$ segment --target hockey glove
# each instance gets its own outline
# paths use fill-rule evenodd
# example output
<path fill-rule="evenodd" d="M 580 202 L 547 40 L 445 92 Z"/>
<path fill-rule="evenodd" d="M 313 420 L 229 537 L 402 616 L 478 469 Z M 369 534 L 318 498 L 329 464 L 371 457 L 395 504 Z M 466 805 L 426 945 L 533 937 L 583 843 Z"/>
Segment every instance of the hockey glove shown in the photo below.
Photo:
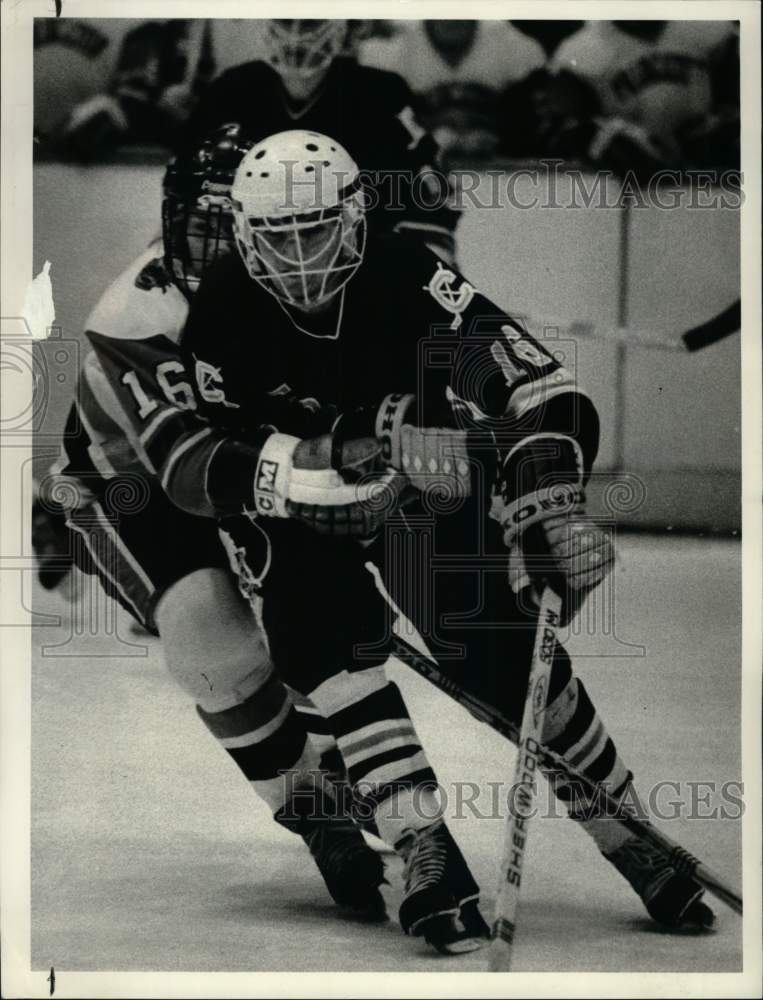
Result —
<path fill-rule="evenodd" d="M 405 474 L 409 481 L 420 493 L 429 494 L 441 504 L 442 500 L 469 496 L 471 492 L 471 468 L 468 451 L 467 431 L 447 426 L 420 427 L 415 422 L 415 396 L 408 394 L 391 394 L 384 399 L 375 417 L 375 433 L 381 447 L 381 458 L 384 465 Z"/>
<path fill-rule="evenodd" d="M 498 490 L 491 514 L 500 522 L 509 554 L 508 579 L 516 594 L 531 588 L 537 592 L 544 580 L 563 598 L 562 620 L 565 624 L 572 620 L 589 592 L 599 585 L 611 570 L 614 559 L 612 544 L 608 533 L 586 518 L 582 458 L 579 446 L 573 439 L 561 435 L 543 434 L 527 438 L 513 448 L 504 461 Z"/>
<path fill-rule="evenodd" d="M 406 478 L 393 472 L 383 472 L 378 465 L 380 450 L 375 438 L 367 438 L 347 443 L 343 449 L 342 462 L 344 475 L 331 467 L 333 442 L 331 434 L 305 440 L 274 432 L 263 445 L 255 475 L 254 498 L 256 511 L 263 516 L 291 518 L 302 522 L 318 533 L 338 537 L 369 538 L 376 534 L 392 511 L 398 507 L 407 486 Z"/>

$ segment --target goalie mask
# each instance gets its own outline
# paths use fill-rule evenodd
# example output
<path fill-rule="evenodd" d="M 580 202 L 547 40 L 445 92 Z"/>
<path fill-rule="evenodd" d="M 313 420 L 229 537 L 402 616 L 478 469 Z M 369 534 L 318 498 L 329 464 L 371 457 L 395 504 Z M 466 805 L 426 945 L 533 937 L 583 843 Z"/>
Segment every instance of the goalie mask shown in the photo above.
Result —
<path fill-rule="evenodd" d="M 238 248 L 250 276 L 283 303 L 309 310 L 326 303 L 348 282 L 362 262 L 365 243 L 364 199 L 357 166 L 345 149 L 332 139 L 314 132 L 296 130 L 275 134 L 256 144 L 245 156 L 237 170 L 232 190 L 235 233 Z"/>
<path fill-rule="evenodd" d="M 284 20 L 273 19 L 265 21 L 264 42 L 267 60 L 281 77 L 288 91 L 296 98 L 307 98 L 320 81 L 334 59 L 344 49 L 348 34 L 348 26 L 346 20 Z"/>
<path fill-rule="evenodd" d="M 230 190 L 237 167 L 252 142 L 242 139 L 240 125 L 231 123 L 219 127 L 194 151 L 180 155 L 172 160 L 166 169 L 163 186 L 162 224 L 165 266 L 175 282 L 187 296 L 194 293 L 204 271 L 220 256 L 231 251 L 233 242 Z"/>

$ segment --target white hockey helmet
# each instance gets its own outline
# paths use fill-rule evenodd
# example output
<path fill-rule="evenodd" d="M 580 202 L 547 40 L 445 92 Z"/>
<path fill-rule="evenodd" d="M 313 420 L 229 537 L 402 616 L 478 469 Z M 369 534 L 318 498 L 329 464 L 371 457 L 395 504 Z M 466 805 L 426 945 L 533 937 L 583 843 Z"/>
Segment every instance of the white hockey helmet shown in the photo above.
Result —
<path fill-rule="evenodd" d="M 348 36 L 348 24 L 346 20 L 269 19 L 264 22 L 264 44 L 267 61 L 279 74 L 287 85 L 287 89 L 300 91 L 296 96 L 307 96 L 320 80 L 334 59 L 345 47 Z"/>
<path fill-rule="evenodd" d="M 314 131 L 292 130 L 267 137 L 249 149 L 237 169 L 231 192 L 236 243 L 250 276 L 282 302 L 308 309 L 324 304 L 348 282 L 362 262 L 365 244 L 364 198 L 357 165 L 341 144 Z"/>

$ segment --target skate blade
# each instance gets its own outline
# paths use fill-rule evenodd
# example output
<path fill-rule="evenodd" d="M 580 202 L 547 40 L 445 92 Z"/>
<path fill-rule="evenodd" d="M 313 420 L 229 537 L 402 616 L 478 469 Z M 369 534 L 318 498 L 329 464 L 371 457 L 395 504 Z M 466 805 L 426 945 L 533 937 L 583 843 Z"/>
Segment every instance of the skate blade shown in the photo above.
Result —
<path fill-rule="evenodd" d="M 435 944 L 433 945 L 441 954 L 450 955 L 458 955 L 470 953 L 484 948 L 488 943 L 485 939 L 469 937 L 465 937 L 451 942 Z"/>

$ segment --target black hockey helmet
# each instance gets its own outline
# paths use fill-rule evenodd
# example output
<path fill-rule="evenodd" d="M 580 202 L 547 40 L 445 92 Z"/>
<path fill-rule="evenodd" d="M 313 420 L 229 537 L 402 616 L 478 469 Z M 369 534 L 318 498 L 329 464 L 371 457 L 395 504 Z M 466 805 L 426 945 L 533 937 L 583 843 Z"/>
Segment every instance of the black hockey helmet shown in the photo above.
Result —
<path fill-rule="evenodd" d="M 188 295 L 194 294 L 205 269 L 219 257 L 233 248 L 230 190 L 237 167 L 252 142 L 244 138 L 239 123 L 227 123 L 217 128 L 201 144 L 179 154 L 166 167 L 163 183 L 162 226 L 165 265 L 174 282 Z"/>

